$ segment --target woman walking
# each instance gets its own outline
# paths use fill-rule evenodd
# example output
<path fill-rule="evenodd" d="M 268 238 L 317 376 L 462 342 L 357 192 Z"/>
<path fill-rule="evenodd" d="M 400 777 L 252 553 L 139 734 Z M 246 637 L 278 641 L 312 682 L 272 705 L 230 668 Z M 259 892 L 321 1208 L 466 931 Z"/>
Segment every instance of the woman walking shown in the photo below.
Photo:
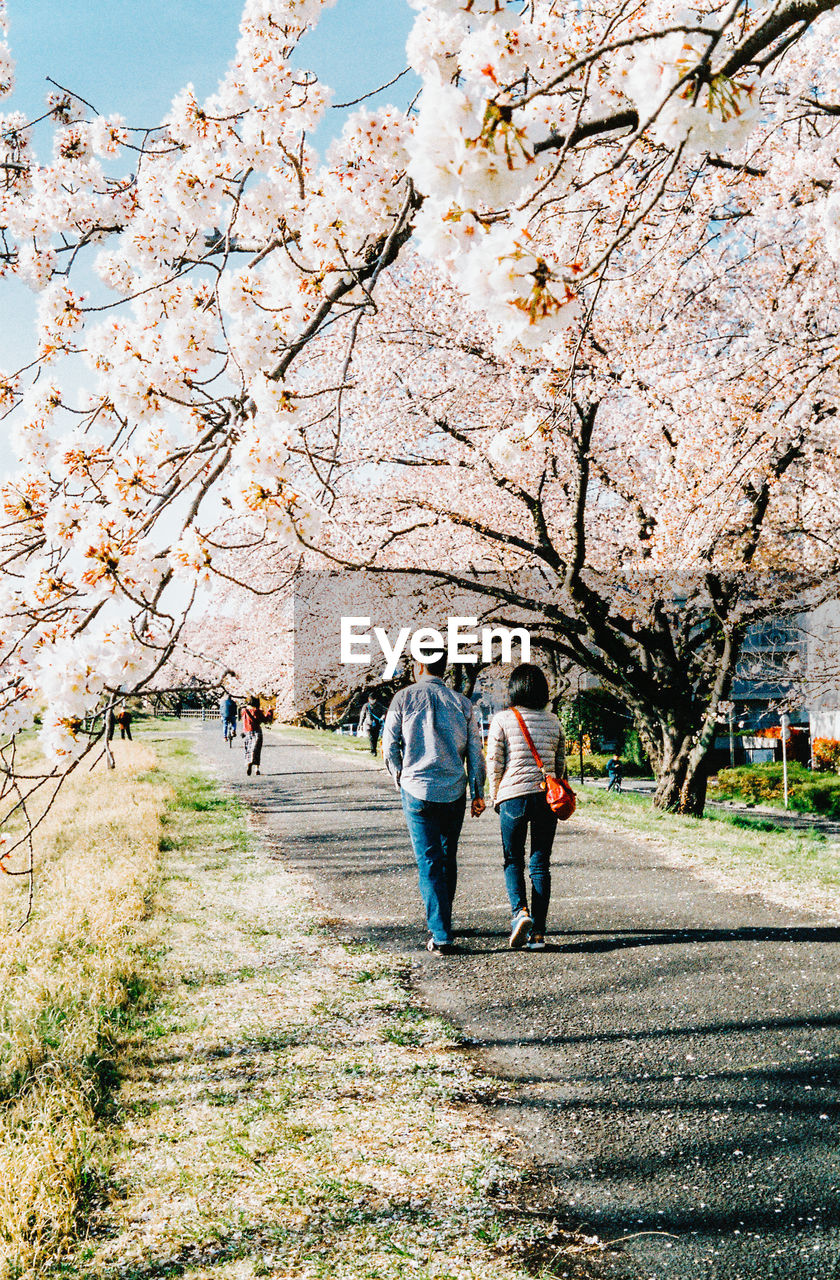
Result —
<path fill-rule="evenodd" d="M 259 776 L 263 739 L 262 725 L 271 721 L 271 713 L 264 713 L 260 707 L 260 700 L 258 696 L 252 696 L 247 704 L 241 711 L 243 734 L 243 740 L 246 762 L 246 773 L 250 776 L 253 768 Z"/>
<path fill-rule="evenodd" d="M 545 799 L 544 779 L 520 725 L 520 716 L 547 771 L 561 778 L 565 771 L 565 741 L 559 719 L 546 709 L 550 694 L 544 672 L 534 664 L 524 663 L 515 668 L 509 680 L 509 708 L 496 714 L 491 721 L 487 745 L 487 763 L 490 799 L 500 816 L 505 878 L 512 914 L 510 941 L 511 949 L 544 950 L 546 922 L 550 895 L 550 855 L 558 821 Z M 531 903 L 529 912 L 525 879 L 525 850 L 530 829 L 529 875 L 531 886 Z"/>

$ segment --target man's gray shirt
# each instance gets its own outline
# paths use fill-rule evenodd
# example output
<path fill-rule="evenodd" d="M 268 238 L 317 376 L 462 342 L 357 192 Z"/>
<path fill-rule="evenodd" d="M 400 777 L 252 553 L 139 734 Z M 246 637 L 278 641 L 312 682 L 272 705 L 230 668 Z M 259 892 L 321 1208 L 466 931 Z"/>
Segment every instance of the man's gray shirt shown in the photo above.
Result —
<path fill-rule="evenodd" d="M 451 689 L 439 677 L 425 676 L 415 684 L 398 692 L 390 705 L 384 726 L 383 749 L 385 764 L 398 786 L 417 798 L 438 802 L 450 802 L 463 796 L 468 779 L 472 798 L 483 796 L 486 773 L 480 731 L 472 704 L 467 697 Z"/>

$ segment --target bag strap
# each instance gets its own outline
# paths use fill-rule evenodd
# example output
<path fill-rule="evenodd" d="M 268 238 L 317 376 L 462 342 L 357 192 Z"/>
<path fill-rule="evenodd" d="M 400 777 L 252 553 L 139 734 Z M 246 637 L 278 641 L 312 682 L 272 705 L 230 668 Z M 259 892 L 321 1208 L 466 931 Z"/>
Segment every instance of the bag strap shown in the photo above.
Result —
<path fill-rule="evenodd" d="M 535 761 L 541 773 L 545 774 L 545 767 L 534 745 L 533 741 L 522 716 L 515 707 L 510 707 L 519 724 L 520 728 L 531 751 Z"/>

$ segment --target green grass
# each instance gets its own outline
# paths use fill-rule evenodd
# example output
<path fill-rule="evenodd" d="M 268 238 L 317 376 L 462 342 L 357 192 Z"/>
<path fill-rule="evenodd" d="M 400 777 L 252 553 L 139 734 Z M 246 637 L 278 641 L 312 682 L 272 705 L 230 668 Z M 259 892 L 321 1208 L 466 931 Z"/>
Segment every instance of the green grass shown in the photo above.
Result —
<path fill-rule="evenodd" d="M 160 977 L 160 951 L 151 921 L 159 882 L 160 821 L 168 787 L 147 750 L 128 743 L 116 745 L 118 769 L 79 770 L 67 781 L 36 833 L 36 888 L 32 917 L 20 931 L 26 885 L 6 878 L 0 886 L 0 1238 L 0 1278 L 8 1280 L 39 1276 L 60 1256 L 101 1184 L 106 1145 L 104 1137 L 120 1077 L 119 1045 L 154 997 Z"/>
<path fill-rule="evenodd" d="M 215 854 L 225 855 L 245 852 L 249 847 L 250 836 L 245 823 L 243 806 L 234 798 L 223 796 L 214 782 L 196 768 L 196 760 L 190 743 L 175 736 L 171 727 L 161 728 L 161 721 L 152 721 L 140 734 L 142 740 L 153 746 L 160 759 L 160 769 L 171 786 L 172 794 L 162 818 L 164 833 L 160 840 L 161 852 L 186 852 L 198 849 L 210 849 Z"/>
<path fill-rule="evenodd" d="M 720 770 L 709 798 L 734 800 L 745 804 L 778 807 L 784 806 L 783 765 L 778 762 Z M 788 764 L 788 788 L 790 809 L 805 813 L 812 813 L 831 818 L 840 818 L 840 777 L 832 773 L 816 773 L 793 761 Z"/>
<path fill-rule="evenodd" d="M 329 751 L 345 754 L 360 754 L 372 760 L 367 737 L 359 738 L 327 730 L 305 728 L 296 726 L 279 725 L 272 728 L 271 732 L 283 741 L 317 746 Z"/>
<path fill-rule="evenodd" d="M 575 784 L 580 814 L 626 833 L 657 841 L 698 866 L 718 872 L 738 887 L 776 892 L 797 904 L 814 895 L 814 905 L 840 906 L 840 861 L 837 843 L 814 828 L 798 830 L 774 823 L 769 817 L 708 809 L 704 818 L 678 816 L 653 809 L 650 797 L 630 792 L 615 795 L 593 786 Z"/>
<path fill-rule="evenodd" d="M 165 815 L 167 879 L 163 891 L 174 926 L 166 992 L 138 1027 L 121 1112 L 128 1118 L 97 1233 L 60 1270 L 67 1280 L 161 1276 L 305 1276 L 336 1280 L 528 1280 L 531 1275 L 597 1275 L 601 1249 L 590 1239 L 569 1234 L 563 1249 L 526 1205 L 529 1175 L 505 1158 L 510 1138 L 458 1100 L 489 1095 L 496 1085 L 470 1065 L 451 1026 L 415 1007 L 405 984 L 405 963 L 366 944 L 344 946 L 322 928 L 309 893 L 250 834 L 243 806 L 224 796 L 163 725 L 147 728 L 173 792 Z M 525 1253 L 539 1264 L 522 1266 Z"/>

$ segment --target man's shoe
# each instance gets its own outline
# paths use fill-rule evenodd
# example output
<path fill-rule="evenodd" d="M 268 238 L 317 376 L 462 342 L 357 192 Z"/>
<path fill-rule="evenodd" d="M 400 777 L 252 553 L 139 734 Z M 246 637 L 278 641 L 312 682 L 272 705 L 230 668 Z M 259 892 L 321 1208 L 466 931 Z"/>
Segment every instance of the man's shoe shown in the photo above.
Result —
<path fill-rule="evenodd" d="M 534 951 L 540 951 L 545 950 L 546 945 L 544 935 L 540 934 L 532 933 L 527 943 L 527 949 Z"/>
<path fill-rule="evenodd" d="M 457 949 L 456 945 L 451 942 L 438 943 L 431 935 L 426 942 L 426 949 L 429 953 L 441 956 L 453 954 Z"/>
<path fill-rule="evenodd" d="M 527 939 L 531 932 L 533 924 L 532 920 L 525 910 L 518 912 L 513 921 L 509 942 L 510 949 L 520 949 L 524 946 Z"/>
<path fill-rule="evenodd" d="M 249 777 L 250 776 L 252 772 L 252 767 L 251 763 L 248 763 L 246 767 L 246 773 Z"/>

